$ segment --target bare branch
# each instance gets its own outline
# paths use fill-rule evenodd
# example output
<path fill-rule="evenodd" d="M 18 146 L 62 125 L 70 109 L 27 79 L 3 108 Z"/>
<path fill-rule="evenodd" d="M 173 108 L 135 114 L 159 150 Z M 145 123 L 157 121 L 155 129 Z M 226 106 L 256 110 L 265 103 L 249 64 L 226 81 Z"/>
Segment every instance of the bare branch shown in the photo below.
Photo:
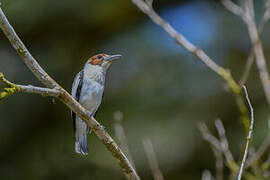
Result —
<path fill-rule="evenodd" d="M 171 37 L 175 39 L 177 43 L 184 47 L 186 50 L 190 52 L 196 56 L 212 70 L 218 74 L 220 74 L 222 69 L 219 65 L 218 65 L 211 59 L 200 49 L 196 47 L 190 42 L 181 34 L 176 31 L 173 27 L 164 20 L 153 10 L 152 6 L 149 6 L 148 4 L 141 0 L 132 0 L 132 1 L 135 5 L 152 19 L 155 23 L 163 28 Z"/>
<path fill-rule="evenodd" d="M 253 131 L 254 121 L 254 115 L 253 108 L 250 101 L 246 87 L 247 86 L 243 86 L 244 91 L 245 93 L 246 99 L 248 103 L 250 110 L 251 121 L 250 123 L 249 132 L 248 132 L 246 144 L 244 154 L 242 159 L 240 168 L 238 174 L 237 180 L 241 180 L 242 175 L 244 168 L 248 152 L 249 148 L 249 144 L 251 140 Z"/>
<path fill-rule="evenodd" d="M 231 152 L 229 148 L 229 144 L 226 136 L 226 132 L 223 124 L 221 120 L 220 119 L 216 119 L 218 120 L 215 120 L 215 124 L 220 140 L 220 144 L 221 150 L 223 153 L 225 157 L 227 163 L 229 167 L 232 171 L 232 175 L 233 177 L 236 176 L 236 172 L 239 168 L 235 161 Z"/>
<path fill-rule="evenodd" d="M 21 89 L 17 92 L 23 92 L 28 93 L 39 94 L 43 96 L 59 97 L 61 93 L 60 92 L 60 91 L 56 89 L 52 89 L 48 88 L 38 87 L 30 85 L 24 86 L 26 85 L 18 85 L 17 83 L 17 86 Z"/>
<path fill-rule="evenodd" d="M 153 146 L 149 138 L 144 138 L 142 141 L 144 148 L 145 151 L 147 156 L 148 162 L 152 172 L 152 174 L 154 178 L 154 180 L 164 180 L 164 179 L 161 169 L 159 167 L 158 161 L 156 156 L 154 150 Z"/>
<path fill-rule="evenodd" d="M 221 0 L 221 2 L 225 8 L 234 14 L 243 18 L 247 18 L 244 16 L 246 16 L 245 11 L 239 6 L 230 0 Z"/>
<path fill-rule="evenodd" d="M 202 135 L 205 140 L 209 142 L 214 153 L 216 161 L 216 179 L 218 180 L 222 180 L 223 178 L 223 152 L 221 148 L 221 145 L 219 141 L 216 137 L 211 134 L 207 127 L 205 123 L 201 122 L 198 125 L 199 130 L 200 130 Z"/>
<path fill-rule="evenodd" d="M 241 86 L 247 83 L 246 82 L 250 73 L 251 68 L 254 62 L 254 46 L 253 46 L 246 61 L 245 69 L 243 74 L 239 82 L 240 86 Z M 263 32 L 265 23 L 269 20 L 270 16 L 270 1 L 266 0 L 268 1 L 265 2 L 264 13 L 259 24 L 258 31 L 260 37 Z"/>
<path fill-rule="evenodd" d="M 250 18 L 254 19 L 255 18 L 254 5 L 254 1 L 252 0 L 244 0 L 243 2 L 243 6 L 246 13 L 246 16 L 250 16 Z M 249 17 L 247 18 L 249 21 Z"/>
<path fill-rule="evenodd" d="M 231 1 L 229 0 L 222 0 L 222 2 L 225 7 L 233 13 L 237 15 L 242 18 L 242 19 L 245 23 L 247 27 L 248 31 L 252 44 L 254 48 L 254 52 L 256 60 L 256 63 L 259 71 L 260 77 L 264 90 L 267 100 L 268 104 L 270 104 L 270 82 L 269 75 L 268 71 L 266 67 L 266 62 L 263 50 L 263 48 L 259 35 L 258 28 L 257 30 L 254 14 L 254 9 L 253 0 L 247 0 L 243 1 L 244 3 L 244 9 L 241 8 L 244 13 L 235 13 L 225 5 L 224 5 L 224 1 Z M 240 8 L 239 5 L 238 8 Z"/>
<path fill-rule="evenodd" d="M 225 129 L 221 120 L 219 119 L 218 118 L 215 122 L 215 125 L 219 135 L 220 139 L 221 147 L 224 154 L 227 160 L 227 161 L 231 162 L 232 160 L 234 163 L 234 159 L 232 154 L 229 148 L 229 146 L 227 138 L 225 133 Z"/>
<path fill-rule="evenodd" d="M 29 86 L 15 84 L 9 81 L 4 77 L 3 73 L 0 73 L 0 82 L 4 83 L 6 85 L 10 88 L 14 88 L 15 89 L 14 93 L 17 92 L 23 92 L 28 93 L 39 94 L 43 96 L 47 96 L 58 97 L 60 95 L 60 91 L 59 91 L 56 89 L 52 89 L 48 88 L 38 87 L 30 85 L 27 85 Z M 0 99 L 6 98 L 0 95 Z"/>
<path fill-rule="evenodd" d="M 236 97 L 237 104 L 242 117 L 242 121 L 244 125 L 248 128 L 249 127 L 245 124 L 248 124 L 249 120 L 249 118 L 246 112 L 247 112 L 247 108 L 244 103 L 244 101 L 241 96 L 240 94 L 241 90 L 241 88 L 235 81 L 229 71 L 215 63 L 203 50 L 199 48 L 194 45 L 189 41 L 181 34 L 175 30 L 172 26 L 159 16 L 150 5 L 142 0 L 132 0 L 133 3 L 143 12 L 148 15 L 151 20 L 162 28 L 180 45 L 195 56 L 201 61 L 209 68 L 216 73 L 222 78 L 223 78 L 232 91 Z"/>
<path fill-rule="evenodd" d="M 212 146 L 219 151 L 222 151 L 221 146 L 219 141 L 216 137 L 212 135 L 204 122 L 200 122 L 198 125 L 198 127 L 203 137 L 203 139 L 210 143 L 211 147 Z"/>
<path fill-rule="evenodd" d="M 17 35 L 13 28 L 9 23 L 1 8 L 0 9 L 0 27 L 13 46 L 24 62 L 27 66 L 40 81 L 49 88 L 53 89 L 57 89 L 60 93 L 58 97 L 61 101 L 73 111 L 81 118 L 84 120 L 91 129 L 97 136 L 101 142 L 105 145 L 107 149 L 117 161 L 123 172 L 128 179 L 136 180 L 140 179 L 134 169 L 125 155 L 108 133 L 104 129 L 88 112 L 85 108 L 84 108 L 65 90 L 50 77 L 41 67 L 26 48 L 23 43 Z"/>
<path fill-rule="evenodd" d="M 224 145 L 224 137 L 222 137 L 223 139 L 219 141 L 215 136 L 211 134 L 205 123 L 201 122 L 198 126 L 204 139 L 210 144 L 214 152 L 216 150 L 222 152 L 223 152 L 224 155 L 226 160 L 226 166 L 232 171 L 232 175 L 237 174 L 239 167 L 232 157 L 232 155 L 227 155 L 232 153 L 230 151 L 228 147 L 229 146 Z M 227 141 L 227 139 L 225 135 L 225 131 L 222 123 L 219 123 L 217 120 L 216 126 L 218 126 L 218 128 L 222 136 L 225 136 L 226 140 L 225 141 Z M 245 176 L 247 180 L 258 180 L 258 179 L 248 172 L 245 172 L 244 175 Z M 226 142 L 225 143 L 226 145 Z"/>
<path fill-rule="evenodd" d="M 246 164 L 246 168 L 247 168 L 253 164 L 253 163 L 258 161 L 270 146 L 270 133 L 268 133 L 263 142 L 258 149 L 256 153 L 249 158 L 247 160 Z M 264 26 L 269 19 L 270 17 L 270 1 L 268 0 L 266 0 L 264 6 L 264 11 L 263 15 L 259 24 L 258 31 L 260 37 L 263 32 L 264 28 Z M 240 81 L 240 85 L 242 85 L 246 82 L 252 65 L 254 60 L 254 46 L 253 48 L 249 55 L 246 65 L 245 71 Z M 270 128 L 270 119 L 268 119 L 268 131 Z"/>

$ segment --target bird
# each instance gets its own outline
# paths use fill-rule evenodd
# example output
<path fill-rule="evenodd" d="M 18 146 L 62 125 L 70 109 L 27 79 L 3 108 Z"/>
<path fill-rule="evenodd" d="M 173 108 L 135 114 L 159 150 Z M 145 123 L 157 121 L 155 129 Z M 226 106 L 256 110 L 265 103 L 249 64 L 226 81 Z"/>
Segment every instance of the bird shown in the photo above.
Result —
<path fill-rule="evenodd" d="M 121 55 L 117 54 L 118 55 L 97 54 L 88 59 L 85 64 L 83 69 L 76 75 L 72 85 L 72 89 L 71 94 L 75 100 L 76 100 L 86 109 L 87 109 L 91 116 L 95 117 L 97 111 L 101 103 L 104 93 L 104 89 L 106 73 L 112 63 L 113 62 L 121 58 Z M 77 116 L 75 112 L 71 111 L 71 114 L 73 122 L 73 126 L 75 134 L 75 152 L 84 155 L 88 155 L 87 135 L 90 131 L 90 129 L 84 121 L 78 116 Z"/>

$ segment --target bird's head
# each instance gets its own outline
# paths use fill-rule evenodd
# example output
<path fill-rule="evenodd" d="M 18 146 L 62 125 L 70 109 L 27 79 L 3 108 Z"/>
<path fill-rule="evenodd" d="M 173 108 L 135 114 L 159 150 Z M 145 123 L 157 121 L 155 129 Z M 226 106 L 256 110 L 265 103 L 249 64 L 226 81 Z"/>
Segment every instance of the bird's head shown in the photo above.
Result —
<path fill-rule="evenodd" d="M 117 60 L 121 58 L 121 55 L 112 55 L 102 54 L 99 54 L 95 55 L 88 60 L 86 64 L 92 66 L 97 67 L 98 69 L 98 67 L 106 70 L 107 69 L 108 69 L 111 64 L 116 60 Z"/>

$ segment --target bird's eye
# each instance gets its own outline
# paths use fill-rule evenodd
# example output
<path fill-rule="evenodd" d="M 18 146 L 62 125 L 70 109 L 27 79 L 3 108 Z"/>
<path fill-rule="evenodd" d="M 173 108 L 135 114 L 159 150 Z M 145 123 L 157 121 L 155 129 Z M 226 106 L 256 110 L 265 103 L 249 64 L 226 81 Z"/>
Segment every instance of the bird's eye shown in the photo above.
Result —
<path fill-rule="evenodd" d="M 100 60 L 104 58 L 101 56 L 96 57 Z"/>

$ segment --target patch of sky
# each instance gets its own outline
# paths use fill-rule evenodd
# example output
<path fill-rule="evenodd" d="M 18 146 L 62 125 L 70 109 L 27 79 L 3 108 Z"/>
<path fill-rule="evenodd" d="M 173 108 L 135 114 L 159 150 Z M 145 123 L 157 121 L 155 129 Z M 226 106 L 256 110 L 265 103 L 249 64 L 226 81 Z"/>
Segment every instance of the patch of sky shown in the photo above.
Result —
<path fill-rule="evenodd" d="M 195 2 L 191 2 L 184 5 L 175 6 L 169 6 L 159 12 L 160 16 L 172 25 L 177 31 L 185 36 L 189 41 L 198 46 L 202 48 L 206 48 L 214 41 L 217 34 L 217 27 L 218 19 L 214 10 L 210 5 L 204 2 L 196 1 Z M 151 41 L 155 46 L 161 50 L 165 51 L 169 51 L 172 53 L 179 53 L 179 47 L 174 41 L 164 30 L 152 23 L 147 23 L 145 30 L 145 36 L 147 41 Z M 189 53 L 184 50 L 182 48 L 182 53 Z"/>

